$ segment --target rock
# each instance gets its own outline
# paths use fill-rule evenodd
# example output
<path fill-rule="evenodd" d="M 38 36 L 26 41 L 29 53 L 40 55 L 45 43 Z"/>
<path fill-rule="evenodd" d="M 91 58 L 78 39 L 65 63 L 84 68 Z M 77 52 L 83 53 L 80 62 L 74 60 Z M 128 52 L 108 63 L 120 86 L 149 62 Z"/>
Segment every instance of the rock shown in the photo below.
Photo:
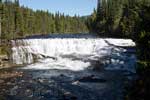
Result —
<path fill-rule="evenodd" d="M 25 92 L 25 95 L 29 97 L 32 97 L 33 95 L 33 91 L 29 89 L 28 88 Z"/>
<path fill-rule="evenodd" d="M 88 82 L 93 83 L 106 82 L 106 80 L 104 79 L 98 78 L 94 76 L 96 75 L 91 75 L 89 76 L 84 77 L 80 79 L 79 78 L 79 82 Z"/>
<path fill-rule="evenodd" d="M 39 82 L 42 83 L 45 81 L 43 79 L 39 79 Z"/>
<path fill-rule="evenodd" d="M 28 97 L 32 98 L 34 96 L 32 95 L 28 96 Z"/>
<path fill-rule="evenodd" d="M 5 72 L 7 71 L 0 73 L 0 78 L 4 79 L 9 78 L 22 77 L 22 73 L 20 72 L 15 72 L 17 71 L 13 72 Z"/>
<path fill-rule="evenodd" d="M 66 76 L 64 74 L 60 74 L 61 78 L 62 77 Z"/>
<path fill-rule="evenodd" d="M 20 74 L 19 77 L 22 77 L 24 75 Z"/>
<path fill-rule="evenodd" d="M 76 81 L 71 84 L 73 85 L 78 85 L 79 83 L 79 81 Z"/>
<path fill-rule="evenodd" d="M 11 82 L 8 82 L 5 84 L 10 85 L 11 85 Z"/>
<path fill-rule="evenodd" d="M 103 62 L 99 60 L 100 61 L 92 61 L 91 66 L 92 64 L 92 69 L 96 71 L 100 71 L 104 69 L 104 63 Z"/>
<path fill-rule="evenodd" d="M 46 90 L 45 92 L 50 94 L 51 93 L 53 92 L 50 90 Z"/>
<path fill-rule="evenodd" d="M 77 100 L 77 97 L 69 92 L 65 92 L 63 96 L 64 100 Z"/>
<path fill-rule="evenodd" d="M 17 95 L 17 89 L 20 87 L 16 86 L 15 86 L 11 89 L 10 94 L 11 95 Z"/>
<path fill-rule="evenodd" d="M 77 100 L 77 97 L 75 96 L 73 96 L 69 99 L 73 100 Z"/>
<path fill-rule="evenodd" d="M 24 81 L 26 80 L 21 80 L 22 83 L 26 82 Z"/>
<path fill-rule="evenodd" d="M 29 83 L 33 83 L 33 80 L 29 80 Z M 42 80 L 38 80 L 41 82 L 42 82 Z"/>
<path fill-rule="evenodd" d="M 64 95 L 67 95 L 65 96 L 70 95 L 72 94 L 69 92 L 65 92 Z"/>
<path fill-rule="evenodd" d="M 32 90 L 27 89 L 26 92 L 30 92 Z"/>
<path fill-rule="evenodd" d="M 0 84 L 5 82 L 5 81 L 0 79 Z"/>

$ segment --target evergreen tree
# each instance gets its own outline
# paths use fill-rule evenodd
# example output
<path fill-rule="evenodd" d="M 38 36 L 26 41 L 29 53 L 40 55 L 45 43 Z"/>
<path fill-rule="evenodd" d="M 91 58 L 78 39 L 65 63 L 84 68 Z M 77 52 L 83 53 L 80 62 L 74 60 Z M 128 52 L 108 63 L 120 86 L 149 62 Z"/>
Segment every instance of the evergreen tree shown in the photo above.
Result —
<path fill-rule="evenodd" d="M 8 39 L 16 38 L 20 38 L 31 35 L 47 34 L 54 33 L 76 33 L 87 32 L 88 30 L 85 23 L 85 21 L 84 19 L 83 21 L 81 17 L 74 16 L 76 17 L 71 17 L 67 15 L 61 14 L 59 12 L 55 14 L 50 13 L 47 11 L 42 11 L 40 10 L 34 11 L 31 9 L 19 5 L 19 0 L 6 0 L 0 4 L 4 5 L 3 6 L 2 12 L 4 12 L 4 13 L 1 17 L 5 20 L 3 21 L 2 22 L 2 34 L 3 38 Z"/>

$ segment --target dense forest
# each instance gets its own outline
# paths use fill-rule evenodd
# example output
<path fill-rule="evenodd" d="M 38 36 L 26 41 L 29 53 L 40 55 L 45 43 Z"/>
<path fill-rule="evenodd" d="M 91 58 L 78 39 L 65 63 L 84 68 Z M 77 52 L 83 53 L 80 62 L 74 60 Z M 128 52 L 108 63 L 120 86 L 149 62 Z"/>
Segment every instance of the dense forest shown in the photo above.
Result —
<path fill-rule="evenodd" d="M 141 27 L 140 23 L 142 20 L 143 15 L 145 15 L 145 17 L 148 17 L 148 15 L 144 14 L 145 12 L 145 8 L 143 7 L 148 7 L 150 2 L 150 0 L 98 0 L 98 5 L 97 10 L 94 10 L 94 11 L 90 18 L 87 22 L 88 27 L 92 33 L 93 32 L 98 33 L 100 36 L 123 37 L 133 38 L 135 34 L 139 32 L 142 27 Z M 149 29 L 148 22 L 143 28 L 148 29 Z"/>
<path fill-rule="evenodd" d="M 0 1 L 0 5 L 2 24 L 2 33 L 1 37 L 6 39 L 17 38 L 32 35 L 44 34 L 57 33 L 77 33 L 88 32 L 88 30 L 85 24 L 85 19 L 75 15 L 75 16 L 72 17 L 67 15 L 62 14 L 58 12 L 55 14 L 53 14 L 47 11 L 37 10 L 35 11 L 29 8 L 25 7 L 19 5 L 19 0 L 4 0 L 2 3 L 2 0 Z"/>
<path fill-rule="evenodd" d="M 134 81 L 131 87 L 128 87 L 128 94 L 125 99 L 128 100 L 148 100 L 147 97 L 150 98 L 150 51 L 150 4 L 150 0 L 98 0 L 98 7 L 96 11 L 95 9 L 93 13 L 90 17 L 88 21 L 87 19 L 87 25 L 90 31 L 93 32 L 97 33 L 101 36 L 129 38 L 133 39 L 136 43 L 137 47 L 137 57 L 138 59 L 137 64 L 137 68 L 138 80 Z"/>

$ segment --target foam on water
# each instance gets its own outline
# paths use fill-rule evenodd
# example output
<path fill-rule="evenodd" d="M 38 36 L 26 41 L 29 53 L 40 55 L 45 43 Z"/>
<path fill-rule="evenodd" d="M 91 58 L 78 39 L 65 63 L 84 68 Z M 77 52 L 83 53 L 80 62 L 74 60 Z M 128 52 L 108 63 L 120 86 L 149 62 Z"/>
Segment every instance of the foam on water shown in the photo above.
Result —
<path fill-rule="evenodd" d="M 128 39 L 116 39 L 96 38 L 48 38 L 42 39 L 38 38 L 40 39 L 26 39 L 16 40 L 12 40 L 12 55 L 13 63 L 20 64 L 30 64 L 23 68 L 28 69 L 66 69 L 76 71 L 83 70 L 91 66 L 91 62 L 96 60 L 100 60 L 102 57 L 107 56 L 112 56 L 112 50 L 118 51 L 116 53 L 116 54 L 122 52 L 126 51 L 125 49 L 119 48 L 115 46 L 135 46 L 135 44 L 132 40 Z M 114 63 L 112 64 L 118 63 L 116 64 L 120 63 L 121 65 L 121 61 L 117 59 L 118 61 L 115 60 L 110 62 Z M 126 62 L 122 61 L 122 65 L 128 63 L 132 63 L 130 62 Z M 136 58 L 134 57 L 129 57 L 134 59 Z M 37 63 L 32 63 L 35 62 L 36 58 Z"/>

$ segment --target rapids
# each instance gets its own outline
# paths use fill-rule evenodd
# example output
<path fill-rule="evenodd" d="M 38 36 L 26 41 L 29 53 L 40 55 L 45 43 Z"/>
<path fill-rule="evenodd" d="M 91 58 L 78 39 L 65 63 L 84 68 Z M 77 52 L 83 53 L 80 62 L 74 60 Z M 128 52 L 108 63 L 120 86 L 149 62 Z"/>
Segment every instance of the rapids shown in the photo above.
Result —
<path fill-rule="evenodd" d="M 135 68 L 136 58 L 135 54 L 128 54 L 136 51 L 132 48 L 133 46 L 134 48 L 135 44 L 132 40 L 128 39 L 123 39 L 103 38 L 82 38 L 84 37 L 78 38 L 61 38 L 55 37 L 57 38 L 32 38 L 24 39 L 12 40 L 12 57 L 13 63 L 18 64 L 29 64 L 23 68 L 28 69 L 66 69 L 76 71 L 83 70 L 89 68 L 94 64 L 98 62 L 101 65 L 108 65 L 104 67 L 107 69 L 117 69 L 134 71 Z"/>

